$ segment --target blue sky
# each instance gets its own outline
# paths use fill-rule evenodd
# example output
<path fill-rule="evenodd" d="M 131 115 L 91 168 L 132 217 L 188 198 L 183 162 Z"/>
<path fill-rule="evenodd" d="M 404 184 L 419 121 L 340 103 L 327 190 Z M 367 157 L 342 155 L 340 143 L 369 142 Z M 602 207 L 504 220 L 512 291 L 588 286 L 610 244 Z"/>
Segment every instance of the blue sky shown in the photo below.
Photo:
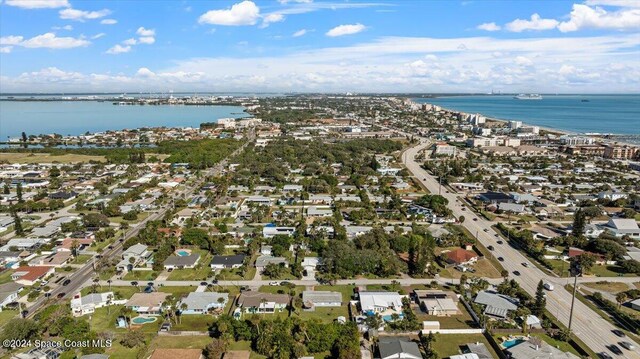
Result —
<path fill-rule="evenodd" d="M 539 1 L 326 1 L 314 0 L 248 1 L 95 1 L 59 0 L 0 0 L 0 90 L 4 92 L 139 91 L 242 91 L 463 92 L 496 90 L 514 92 L 640 92 L 640 0 Z"/>

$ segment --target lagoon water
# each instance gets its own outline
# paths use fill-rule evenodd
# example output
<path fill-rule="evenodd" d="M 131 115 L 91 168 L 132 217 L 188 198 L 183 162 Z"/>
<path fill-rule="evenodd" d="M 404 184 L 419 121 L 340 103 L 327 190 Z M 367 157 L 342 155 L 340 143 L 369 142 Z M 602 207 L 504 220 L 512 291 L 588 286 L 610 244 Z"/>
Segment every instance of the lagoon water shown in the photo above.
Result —
<path fill-rule="evenodd" d="M 414 99 L 419 103 L 431 103 L 448 109 L 471 113 L 479 113 L 488 117 L 506 120 L 518 120 L 530 125 L 534 125 L 572 132 L 585 133 L 604 133 L 630 135 L 640 134 L 640 95 L 543 95 L 543 100 L 518 100 L 506 95 L 498 96 L 458 96 Z"/>
<path fill-rule="evenodd" d="M 0 101 L 0 141 L 6 141 L 8 137 L 19 137 L 23 131 L 28 135 L 32 135 L 56 133 L 63 135 L 76 135 L 88 132 L 98 132 L 108 130 L 130 129 L 144 127 L 197 127 L 204 122 L 214 122 L 219 119 L 231 117 L 236 118 L 249 116 L 241 106 L 175 106 L 165 105 L 143 106 L 136 105 L 122 106 L 113 105 L 112 102 L 82 101 L 30 101 L 26 102 L 16 101 Z"/>

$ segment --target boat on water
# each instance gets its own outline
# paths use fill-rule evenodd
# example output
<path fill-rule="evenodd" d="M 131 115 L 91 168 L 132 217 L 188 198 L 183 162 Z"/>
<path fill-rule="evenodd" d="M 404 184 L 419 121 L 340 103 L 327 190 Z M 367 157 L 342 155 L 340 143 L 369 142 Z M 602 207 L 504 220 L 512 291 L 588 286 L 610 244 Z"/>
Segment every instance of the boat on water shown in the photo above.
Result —
<path fill-rule="evenodd" d="M 581 102 L 590 102 L 590 100 L 586 99 L 582 99 Z"/>
<path fill-rule="evenodd" d="M 542 98 L 542 96 L 538 94 L 520 94 L 518 95 L 513 97 L 514 99 L 523 100 L 541 100 Z"/>

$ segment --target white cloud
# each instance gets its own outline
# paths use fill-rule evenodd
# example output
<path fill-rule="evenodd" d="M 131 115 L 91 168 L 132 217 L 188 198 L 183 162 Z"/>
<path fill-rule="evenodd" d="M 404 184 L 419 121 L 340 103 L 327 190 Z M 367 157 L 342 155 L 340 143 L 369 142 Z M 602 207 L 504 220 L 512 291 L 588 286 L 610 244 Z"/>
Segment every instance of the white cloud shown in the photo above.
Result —
<path fill-rule="evenodd" d="M 610 6 L 621 7 L 636 8 L 640 8 L 640 2 L 636 0 L 586 0 L 585 3 L 587 5 L 595 5 Z"/>
<path fill-rule="evenodd" d="M 3 37 L 0 37 L 0 45 L 16 45 L 20 44 L 23 40 L 24 38 L 21 36 L 7 36 Z"/>
<path fill-rule="evenodd" d="M 73 30 L 73 26 L 71 25 L 66 25 L 61 27 L 59 26 L 55 26 L 51 28 L 54 30 L 65 30 L 69 31 Z"/>
<path fill-rule="evenodd" d="M 367 27 L 363 25 L 359 23 L 355 24 L 340 25 L 333 28 L 326 33 L 326 36 L 333 37 L 355 34 L 364 31 Z"/>
<path fill-rule="evenodd" d="M 229 9 L 217 10 L 210 10 L 199 17 L 199 23 L 204 24 L 230 26 L 255 25 L 260 16 L 260 10 L 254 2 L 246 0 L 235 4 Z"/>
<path fill-rule="evenodd" d="M 491 23 L 484 23 L 477 26 L 477 29 L 488 31 L 498 31 L 502 28 L 494 22 L 489 22 Z"/>
<path fill-rule="evenodd" d="M 137 35 L 145 37 L 155 36 L 155 29 L 146 29 L 143 27 L 139 27 L 136 32 Z"/>
<path fill-rule="evenodd" d="M 135 45 L 137 44 L 137 40 L 134 38 L 129 38 L 131 39 L 124 40 L 122 43 L 125 45 Z"/>
<path fill-rule="evenodd" d="M 505 27 L 508 31 L 515 32 L 520 32 L 530 30 L 548 30 L 553 29 L 557 27 L 559 23 L 556 19 L 545 19 L 541 18 L 539 14 L 536 13 L 531 16 L 530 20 L 518 19 L 506 24 Z"/>
<path fill-rule="evenodd" d="M 352 45 L 298 50 L 275 56 L 264 55 L 183 59 L 166 68 L 140 70 L 134 69 L 126 73 L 79 74 L 64 72 L 40 71 L 2 79 L 4 91 L 132 91 L 203 91 L 210 88 L 210 83 L 223 83 L 222 91 L 285 91 L 293 88 L 305 92 L 343 92 L 347 91 L 392 92 L 485 92 L 492 88 L 507 92 L 556 92 L 560 93 L 591 92 L 597 93 L 633 91 L 640 87 L 640 63 L 636 60 L 640 55 L 640 38 L 634 34 L 619 33 L 611 36 L 557 37 L 497 38 L 489 37 L 449 38 L 404 37 L 384 37 Z M 457 49 L 460 44 L 465 44 L 465 50 Z"/>
<path fill-rule="evenodd" d="M 100 23 L 104 25 L 112 25 L 117 24 L 118 21 L 114 19 L 102 19 Z"/>
<path fill-rule="evenodd" d="M 104 33 L 99 33 L 95 35 L 90 38 L 94 40 L 97 39 L 101 38 L 107 35 Z"/>
<path fill-rule="evenodd" d="M 65 49 L 88 46 L 91 42 L 87 40 L 82 38 L 64 37 L 58 37 L 53 33 L 44 33 L 46 34 L 39 35 L 27 40 L 20 42 L 19 45 L 24 47 L 31 48 L 40 48 L 61 49 Z"/>
<path fill-rule="evenodd" d="M 277 13 L 272 13 L 264 16 L 262 21 L 261 28 L 264 28 L 268 26 L 272 23 L 280 22 L 284 21 L 285 18 L 283 14 Z"/>
<path fill-rule="evenodd" d="M 616 11 L 609 12 L 600 7 L 592 8 L 586 5 L 578 4 L 574 4 L 568 21 L 561 22 L 558 26 L 558 29 L 563 32 L 570 32 L 588 28 L 602 29 L 635 30 L 640 29 L 640 8 L 634 9 L 623 9 Z"/>
<path fill-rule="evenodd" d="M 11 52 L 13 48 L 12 46 L 4 46 L 0 47 L 0 53 L 2 53 L 6 54 Z"/>
<path fill-rule="evenodd" d="M 148 36 L 146 37 L 140 37 L 138 40 L 140 44 L 151 44 L 155 43 L 155 38 L 153 37 Z"/>
<path fill-rule="evenodd" d="M 26 9 L 36 9 L 68 7 L 70 6 L 68 0 L 5 0 L 4 2 L 6 5 L 18 7 Z"/>
<path fill-rule="evenodd" d="M 299 37 L 304 36 L 307 32 L 307 30 L 306 29 L 302 29 L 297 31 L 291 36 L 295 37 Z"/>
<path fill-rule="evenodd" d="M 130 52 L 131 48 L 131 46 L 124 46 L 117 44 L 115 45 L 106 51 L 107 54 L 117 54 L 126 53 Z"/>
<path fill-rule="evenodd" d="M 86 20 L 91 20 L 101 18 L 111 14 L 111 11 L 107 9 L 96 11 L 86 11 L 69 8 L 68 9 L 60 10 L 59 13 L 61 19 L 65 19 L 69 20 L 80 21 L 82 22 Z"/>
<path fill-rule="evenodd" d="M 515 59 L 515 63 L 519 66 L 532 66 L 533 64 L 532 60 L 524 56 L 517 56 Z"/>
<path fill-rule="evenodd" d="M 142 77 L 154 77 L 156 74 L 147 68 L 143 68 L 145 67 L 138 69 L 138 70 L 135 75 L 135 76 Z"/>

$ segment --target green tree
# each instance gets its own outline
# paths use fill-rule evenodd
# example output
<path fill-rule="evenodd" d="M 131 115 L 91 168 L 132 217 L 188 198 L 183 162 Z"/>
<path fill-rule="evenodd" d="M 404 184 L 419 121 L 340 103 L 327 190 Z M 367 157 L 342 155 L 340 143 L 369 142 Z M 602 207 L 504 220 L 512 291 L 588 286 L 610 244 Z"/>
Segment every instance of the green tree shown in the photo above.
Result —
<path fill-rule="evenodd" d="M 574 215 L 574 219 L 572 227 L 572 234 L 577 237 L 583 236 L 584 234 L 585 229 L 586 225 L 586 214 L 582 209 L 578 209 Z"/>
<path fill-rule="evenodd" d="M 226 350 L 228 344 L 222 339 L 217 338 L 213 338 L 211 343 L 207 344 L 204 349 L 203 353 L 206 359 L 219 359 Z"/>
<path fill-rule="evenodd" d="M 39 333 L 39 327 L 38 323 L 30 319 L 14 318 L 9 321 L 2 329 L 2 340 L 28 340 L 35 339 Z"/>
<path fill-rule="evenodd" d="M 23 194 L 22 183 L 19 182 L 17 185 L 16 189 L 16 193 L 18 200 L 19 203 L 25 202 L 23 200 Z"/>
<path fill-rule="evenodd" d="M 534 304 L 531 308 L 531 312 L 535 315 L 540 318 L 543 316 L 546 305 L 546 301 L 544 288 L 544 284 L 542 280 L 540 280 L 537 287 L 536 291 Z"/>
<path fill-rule="evenodd" d="M 18 234 L 19 236 L 24 234 L 24 230 L 22 225 L 22 221 L 21 219 L 15 211 L 14 214 L 14 230 L 17 236 Z"/>

